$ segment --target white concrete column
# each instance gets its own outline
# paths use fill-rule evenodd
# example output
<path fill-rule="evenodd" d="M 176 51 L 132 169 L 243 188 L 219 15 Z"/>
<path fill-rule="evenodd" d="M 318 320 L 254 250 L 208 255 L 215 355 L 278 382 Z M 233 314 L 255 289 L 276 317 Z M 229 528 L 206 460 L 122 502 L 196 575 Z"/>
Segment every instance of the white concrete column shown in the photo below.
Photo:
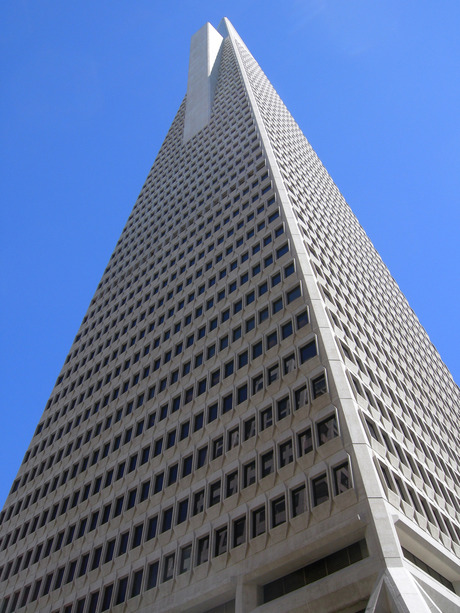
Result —
<path fill-rule="evenodd" d="M 221 46 L 223 38 L 211 24 L 207 23 L 193 35 L 191 41 L 185 116 L 184 127 L 184 144 L 208 124 L 210 119 L 213 99 L 217 80 Z"/>

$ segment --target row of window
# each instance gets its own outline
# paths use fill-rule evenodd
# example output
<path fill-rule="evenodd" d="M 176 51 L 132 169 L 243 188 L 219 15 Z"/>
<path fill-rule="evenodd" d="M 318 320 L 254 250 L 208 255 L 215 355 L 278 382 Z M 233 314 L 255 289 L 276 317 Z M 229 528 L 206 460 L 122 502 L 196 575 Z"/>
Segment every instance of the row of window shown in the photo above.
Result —
<path fill-rule="evenodd" d="M 412 473 L 423 480 L 426 486 L 433 489 L 439 496 L 441 496 L 460 513 L 460 503 L 454 492 L 447 488 L 445 484 L 433 476 L 432 472 L 404 448 L 385 431 L 374 422 L 370 417 L 366 417 L 365 420 L 370 436 L 380 443 L 384 445 L 391 454 L 400 460 L 403 465 L 411 469 Z"/>
<path fill-rule="evenodd" d="M 454 523 L 434 505 L 428 502 L 424 496 L 416 493 L 414 489 L 407 484 L 402 478 L 393 471 L 389 469 L 381 462 L 379 464 L 379 474 L 384 486 L 399 496 L 401 500 L 428 520 L 433 526 L 437 526 L 443 534 L 450 538 L 455 543 L 460 544 L 460 527 Z"/>
<path fill-rule="evenodd" d="M 92 436 L 98 436 L 102 430 L 102 421 L 93 429 L 88 430 L 85 437 L 81 436 L 73 443 L 68 444 L 64 454 L 64 448 L 49 458 L 46 464 L 44 463 L 39 472 L 35 469 L 25 475 L 22 479 L 22 485 L 53 465 L 63 457 L 67 457 L 82 444 L 88 443 Z M 184 391 L 182 400 L 179 395 L 171 400 L 169 409 L 172 413 L 180 409 L 181 402 L 185 405 L 192 401 L 194 395 L 199 396 L 206 391 L 208 383 L 206 378 L 197 383 L 195 391 L 193 385 Z M 263 341 L 259 341 L 251 346 L 251 351 L 245 350 L 236 357 L 237 369 L 249 363 L 250 355 L 253 360 L 263 353 Z M 299 349 L 299 362 L 303 363 L 316 355 L 317 351 L 315 339 Z M 295 354 L 291 354 L 283 359 L 283 370 L 285 374 L 296 368 L 296 361 Z M 266 334 L 265 340 L 266 350 L 275 346 L 278 342 L 278 329 Z M 246 383 L 236 390 L 236 404 L 240 403 L 248 398 L 248 387 Z M 287 338 L 292 332 L 292 322 L 290 320 L 281 326 L 280 332 L 281 340 Z M 217 369 L 209 375 L 209 389 L 218 384 L 221 376 L 221 370 Z M 296 316 L 296 322 L 298 330 L 308 322 L 308 312 L 305 310 Z M 291 302 L 300 296 L 300 286 L 296 286 L 291 290 L 286 291 L 286 300 Z M 223 379 L 234 373 L 234 360 L 233 358 L 223 366 Z M 273 364 L 267 372 L 267 379 L 269 383 L 274 381 L 279 375 L 277 366 Z M 233 395 L 229 394 L 224 398 L 222 412 L 228 412 L 233 407 Z M 263 382 L 263 375 L 259 375 L 252 382 L 252 394 L 260 389 Z M 321 386 L 319 381 L 313 384 L 312 390 L 315 398 L 321 394 Z M 159 415 L 160 420 L 165 419 L 168 413 L 168 404 L 160 408 Z M 74 422 L 70 421 L 67 426 L 66 433 L 70 432 L 72 425 L 79 425 L 82 416 L 78 416 Z M 145 394 L 143 393 L 137 398 L 135 405 L 138 409 L 144 402 Z M 127 414 L 133 411 L 134 401 L 127 404 L 126 410 Z M 148 396 L 150 400 L 155 396 L 155 387 L 151 387 Z M 199 366 L 201 362 L 200 358 L 203 354 L 198 354 L 195 358 L 195 366 Z M 105 430 L 111 425 L 113 418 L 109 416 L 105 423 Z M 141 434 L 143 426 L 138 424 L 136 428 L 136 435 Z M 35 503 L 40 495 L 37 490 L 32 499 Z M 89 418 L 92 409 L 87 409 L 84 420 Z M 252 317 L 245 322 L 247 327 L 252 326 Z M 121 408 L 117 413 L 115 424 L 121 417 Z M 13 490 L 17 489 L 20 481 L 16 481 L 13 485 Z M 46 438 L 41 443 L 40 450 L 45 448 Z M 232 332 L 235 337 L 237 331 L 241 332 L 241 326 Z M 102 402 L 104 407 L 110 402 L 107 396 L 107 401 Z M 19 512 L 21 500 L 15 505 Z M 54 443 L 54 435 L 49 440 Z M 10 516 L 9 510 L 5 518 Z M 107 456 L 107 450 L 102 456 Z M 91 463 L 93 466 L 97 459 Z M 98 402 L 95 406 L 100 407 Z"/>
<path fill-rule="evenodd" d="M 104 319 L 117 310 L 119 305 L 125 304 L 127 300 L 132 300 L 134 296 L 149 286 L 151 282 L 157 279 L 167 271 L 166 264 L 161 270 L 154 273 L 152 277 L 147 279 L 143 285 L 138 286 L 136 292 L 132 291 L 127 298 L 122 299 L 121 302 L 106 310 L 105 314 L 99 317 L 97 323 L 101 323 Z M 180 269 L 171 274 L 169 279 L 165 279 L 142 299 L 138 299 L 135 308 L 139 308 L 143 302 L 149 301 L 152 296 L 163 290 L 175 282 L 180 280 L 177 276 L 179 273 L 179 277 L 186 272 L 186 267 L 184 264 Z M 225 251 L 219 254 L 214 258 L 207 261 L 204 267 L 196 270 L 194 274 L 196 281 L 200 278 L 203 273 L 210 270 L 216 265 L 223 261 L 224 257 L 228 257 L 234 248 L 233 245 L 227 247 Z M 174 290 L 168 292 L 164 291 L 167 300 L 171 299 L 174 292 L 182 291 L 183 288 L 191 284 L 193 277 L 189 276 L 182 282 L 176 282 L 176 286 Z M 231 272 L 237 268 L 238 264 L 238 259 L 235 260 L 225 267 L 219 273 L 219 279 L 225 278 L 227 271 Z M 271 223 L 279 217 L 279 210 L 277 209 L 268 216 L 267 222 Z M 241 220 L 234 228 L 228 231 L 228 238 L 233 235 L 234 231 L 242 228 L 245 220 Z M 261 250 L 261 243 L 254 244 L 251 251 L 253 257 Z M 76 338 L 76 343 L 89 332 L 89 328 L 87 326 Z M 169 261 L 169 266 L 176 264 L 176 258 L 169 258 L 170 249 L 164 255 Z M 249 252 L 245 252 L 240 256 L 241 266 L 249 257 Z M 263 247 L 271 243 L 272 239 L 272 235 L 268 235 L 264 238 Z M 275 239 L 284 232 L 281 225 L 273 235 Z M 275 197 L 273 196 L 266 201 L 267 208 L 275 203 Z M 118 291 L 118 296 L 130 287 L 132 282 L 130 280 L 123 289 Z M 74 358 L 81 349 L 75 349 L 72 355 L 70 353 L 66 361 L 67 363 L 73 355 Z M 237 249 L 243 244 L 243 236 L 234 244 Z M 265 204 L 258 206 L 257 213 L 259 216 L 264 210 Z M 164 307 L 164 296 L 157 304 L 157 308 Z M 249 207 L 249 202 L 247 202 L 241 207 L 241 213 Z M 257 227 L 259 232 L 263 229 L 262 225 L 266 221 L 260 221 Z M 265 258 L 264 262 L 265 268 L 271 264 L 270 259 Z M 233 217 L 239 216 L 240 208 L 233 211 Z M 132 313 L 134 309 L 133 304 L 123 316 L 123 317 L 128 313 Z M 205 241 L 212 237 L 211 231 L 205 235 Z M 99 338 L 101 334 L 100 331 L 96 336 L 91 338 L 90 341 Z M 193 252 L 193 246 L 188 246 L 188 253 Z M 89 317 L 92 317 L 96 312 L 95 308 L 91 312 Z M 204 291 L 204 283 L 199 289 L 200 293 Z M 109 303 L 109 298 L 104 303 L 104 307 L 107 307 Z M 145 318 L 146 312 L 140 315 L 141 320 Z M 98 312 L 103 308 L 101 303 L 96 311 Z M 150 309 L 150 313 L 154 312 L 155 308 L 153 305 Z M 190 294 L 188 299 L 188 304 L 193 300 L 194 296 L 190 299 Z M 182 238 L 182 244 L 188 241 L 186 238 Z M 185 251 L 179 256 L 179 260 L 183 258 Z M 210 244 L 207 252 L 213 251 Z M 135 275 L 134 282 L 138 279 L 140 275 Z M 225 223 L 229 223 L 230 217 L 225 219 Z M 219 239 L 218 245 L 222 243 L 223 237 Z M 96 322 L 93 322 L 91 329 L 94 329 Z M 141 277 L 145 274 L 147 270 L 143 270 Z M 253 236 L 246 236 L 247 241 Z M 213 278 L 215 283 L 216 277 L 211 277 L 210 282 Z M 199 254 L 198 261 L 203 258 Z M 155 267 L 152 263 L 150 270 Z M 106 326 L 105 333 L 108 331 L 108 326 Z M 114 293 L 112 299 L 116 298 Z M 255 229 L 248 232 L 255 232 Z M 191 234 L 195 234 L 195 229 Z M 250 216 L 255 215 L 251 212 Z M 84 321 L 88 321 L 86 317 Z M 202 229 L 200 225 L 199 230 Z"/>
<path fill-rule="evenodd" d="M 143 569 L 135 571 L 128 586 L 128 577 L 119 580 L 116 592 L 113 585 L 105 587 L 100 611 L 104 611 L 126 599 L 156 586 L 159 578 L 163 582 L 171 580 L 174 576 L 190 571 L 192 567 L 207 563 L 213 557 L 217 557 L 288 521 L 288 517 L 294 518 L 307 511 L 307 490 L 304 482 L 289 491 L 288 497 L 284 494 L 274 497 L 266 503 L 260 505 L 214 530 L 212 534 L 205 534 L 194 541 L 166 555 L 160 560 L 148 565 L 146 578 L 143 586 Z M 162 511 L 161 519 L 156 515 L 124 532 L 104 545 L 98 546 L 43 578 L 24 588 L 20 602 L 20 607 L 65 585 L 134 548 L 156 537 L 157 532 L 166 532 L 172 528 L 174 517 L 174 506 Z M 352 487 L 350 468 L 348 459 L 331 469 L 335 496 Z M 316 506 L 329 499 L 328 475 L 324 473 L 310 480 L 312 506 Z M 187 519 L 188 499 L 176 503 L 175 523 L 179 524 Z M 194 494 L 193 516 L 204 510 L 204 490 Z M 69 544 L 69 535 L 76 529 L 69 527 L 65 543 L 63 533 L 57 537 L 61 544 Z M 21 567 L 22 557 L 15 562 L 14 574 Z M 211 484 L 209 493 L 210 497 L 215 495 Z M 209 505 L 215 504 L 210 498 Z"/>
<path fill-rule="evenodd" d="M 64 456 L 64 448 L 51 456 L 38 474 L 54 465 L 58 461 L 76 451 L 81 445 L 89 442 L 91 438 L 100 434 L 102 430 L 102 421 L 93 429 L 88 430 L 85 437 L 80 436 L 75 444 L 71 443 L 67 446 Z M 166 404 L 159 408 L 159 420 L 165 419 L 169 413 L 179 410 L 182 401 L 184 405 L 192 400 L 195 388 L 191 387 L 184 392 L 183 397 L 177 396 L 170 401 L 170 406 Z M 237 388 L 235 400 L 233 393 L 227 394 L 222 400 L 221 413 L 226 413 L 233 408 L 233 403 L 239 404 L 248 398 L 249 392 L 247 383 Z M 93 452 L 91 460 L 87 457 L 82 460 L 82 467 L 79 471 L 76 464 L 72 470 L 72 478 L 87 468 L 88 465 L 92 466 L 98 461 L 98 457 L 104 458 L 109 454 L 110 444 L 106 443 L 102 449 Z M 316 342 L 312 340 L 299 350 L 299 361 L 303 363 L 317 354 Z M 130 442 L 132 435 L 139 436 L 143 431 L 145 422 L 142 420 L 132 427 L 127 429 L 123 438 L 123 444 Z M 311 387 L 313 399 L 325 392 L 325 376 L 313 379 Z M 285 375 L 296 367 L 296 361 L 295 354 L 291 354 L 283 359 L 283 371 Z M 140 408 L 144 401 L 144 393 L 134 401 L 129 402 L 125 410 L 126 415 L 130 414 L 134 408 Z M 279 367 L 274 363 L 267 371 L 267 384 L 272 383 L 279 375 Z M 263 373 L 253 378 L 251 382 L 252 394 L 256 393 L 260 390 L 263 383 Z M 249 360 L 249 351 L 245 350 L 236 358 L 238 369 L 246 365 Z M 48 492 L 49 483 L 42 486 L 47 489 L 38 488 L 31 498 L 33 504 Z M 209 381 L 210 389 L 220 381 L 220 368 L 209 375 Z M 224 378 L 233 373 L 234 369 L 234 360 L 233 358 L 223 366 Z M 292 332 L 292 324 L 290 320 L 281 326 L 281 336 L 285 337 Z M 309 320 L 305 310 L 296 317 L 297 326 L 303 326 Z M 198 396 L 206 391 L 207 378 L 198 382 L 195 392 Z M 277 330 L 266 336 L 266 344 L 278 341 Z M 307 401 L 306 388 L 303 394 L 300 390 L 296 392 L 296 406 L 304 396 L 303 403 Z M 218 407 L 216 403 L 209 408 L 208 422 L 213 414 L 217 418 Z M 262 344 L 260 340 L 252 349 L 252 356 L 257 358 L 259 349 L 262 350 Z M 112 445 L 112 451 L 118 449 L 121 443 L 121 436 L 117 436 Z M 24 475 L 22 483 L 26 483 L 28 478 L 35 478 L 37 471 L 33 469 L 30 474 Z M 151 414 L 148 419 L 147 427 L 153 427 L 156 418 Z M 65 482 L 69 475 L 69 471 L 64 471 L 61 476 L 61 485 Z M 105 422 L 105 430 L 112 425 L 112 417 L 108 416 Z M 119 409 L 115 417 L 115 424 L 122 418 L 122 409 Z M 58 485 L 59 478 L 56 478 L 50 491 L 54 491 Z M 16 505 L 17 513 L 23 501 L 19 501 Z M 89 417 L 90 409 L 85 413 L 85 419 Z M 152 387 L 148 398 L 153 398 Z M 68 432 L 73 423 L 69 421 Z M 5 519 L 9 519 L 10 515 L 9 510 Z M 283 411 L 279 407 L 278 412 Z M 79 417 L 75 422 L 79 423 Z"/>
<path fill-rule="evenodd" d="M 198 333 L 189 335 L 184 342 L 180 342 L 161 358 L 157 358 L 152 365 L 147 367 L 132 376 L 131 380 L 125 381 L 121 387 L 115 388 L 110 397 L 106 395 L 103 400 L 103 406 L 107 405 L 110 400 L 115 400 L 119 395 L 127 392 L 129 388 L 137 384 L 159 368 L 162 362 L 166 365 L 172 358 L 173 354 L 177 356 L 186 348 L 192 345 L 196 336 L 198 340 L 206 334 L 206 327 L 198 329 Z M 211 359 L 215 354 L 216 350 L 224 350 L 230 341 L 228 334 L 220 339 L 218 348 L 215 344 L 208 346 L 205 357 L 204 352 L 197 355 L 194 360 L 194 367 L 199 367 L 205 359 Z M 113 383 L 113 379 L 121 375 L 122 369 L 121 364 L 110 374 L 106 375 L 105 382 L 101 379 L 95 389 L 100 389 L 103 384 Z M 37 451 L 42 450 L 48 445 L 46 439 L 25 455 L 24 463 L 36 456 Z M 288 305 L 300 295 L 300 285 L 286 292 L 286 301 Z M 140 360 L 140 351 L 124 363 L 123 372 Z M 278 313 L 283 307 L 283 297 L 281 296 L 273 301 L 272 309 L 274 314 Z M 241 338 L 242 330 L 240 326 L 233 330 L 231 343 Z M 260 322 L 269 317 L 268 306 L 259 312 L 258 318 Z M 230 309 L 226 309 L 220 316 L 221 323 L 231 319 Z M 291 262 L 284 269 L 285 279 L 294 272 L 294 266 Z M 251 317 L 244 325 L 247 332 L 255 326 L 255 317 Z M 182 375 L 187 375 L 191 368 L 191 362 L 186 362 L 182 368 Z M 179 371 L 170 374 L 170 384 L 177 382 L 179 378 Z M 165 379 L 160 382 L 157 392 L 161 392 L 166 388 L 167 380 Z M 298 318 L 298 328 L 308 322 L 308 314 L 305 313 L 305 322 Z M 240 311 L 240 300 L 234 306 L 234 315 Z M 217 317 L 210 322 L 209 327 L 217 328 Z M 152 345 L 153 350 L 160 345 L 160 341 L 159 337 Z M 146 345 L 143 352 L 144 357 L 149 353 L 150 345 Z M 278 272 L 273 278 L 273 283 L 280 281 L 280 275 Z M 58 438 L 64 434 L 64 426 L 57 433 Z M 89 387 L 86 396 L 93 394 L 93 387 Z M 83 419 L 88 418 L 91 410 L 88 408 Z M 81 415 L 75 419 L 76 426 L 81 421 Z M 61 416 L 66 414 L 68 404 L 61 412 Z M 65 433 L 70 432 L 71 426 L 68 422 Z M 45 423 L 45 428 L 52 422 L 50 417 Z M 56 437 L 52 435 L 48 444 L 52 444 Z M 85 394 L 81 394 L 79 403 L 83 402 Z M 72 410 L 77 402 L 75 399 L 70 406 Z M 41 432 L 43 428 L 41 423 L 36 432 Z M 151 387 L 149 394 L 151 398 L 154 392 Z M 283 337 L 287 334 L 287 330 L 282 330 Z M 125 344 L 121 349 L 122 353 L 126 348 Z M 90 376 L 91 370 L 86 375 L 86 379 Z M 57 412 L 53 420 L 57 420 Z M 83 376 L 79 379 L 83 383 Z"/>
<path fill-rule="evenodd" d="M 106 472 L 104 479 L 102 475 L 53 506 L 35 517 L 31 522 L 27 521 L 4 537 L 2 544 L 3 550 L 55 519 L 110 485 L 114 482 L 133 472 L 136 468 L 159 456 L 163 452 L 188 437 L 192 426 L 195 433 L 204 427 L 205 411 L 199 411 L 193 419 L 182 422 L 177 428 L 167 433 Z M 152 482 L 152 493 L 156 494 L 166 487 L 187 476 L 223 454 L 226 442 L 228 450 L 240 444 L 241 439 L 245 441 L 256 435 L 256 415 L 243 422 L 241 436 L 239 426 L 234 426 L 208 444 L 202 446 L 195 452 L 195 462 L 192 454 L 185 457 L 181 466 L 177 463 L 169 467 L 167 471 L 159 473 Z M 142 433 L 145 422 L 148 429 L 154 425 L 156 413 L 152 413 L 146 420 L 139 421 L 135 429 L 129 428 L 123 435 L 119 435 L 110 443 L 106 443 L 101 450 L 96 450 L 73 467 L 72 471 L 66 470 L 56 478 L 50 488 L 48 483 L 41 490 L 41 498 L 96 463 L 100 459 L 107 457 L 110 451 L 115 452 L 123 445 L 130 442 L 132 435 L 137 436 Z M 317 443 L 318 447 L 339 434 L 336 413 L 316 423 Z M 299 457 L 313 450 L 314 435 L 310 426 L 298 435 L 298 453 Z M 291 414 L 291 396 L 285 396 L 274 403 L 277 421 Z M 325 372 L 311 379 L 310 385 L 314 399 L 327 391 Z M 273 407 L 269 406 L 258 411 L 259 432 L 273 425 Z M 279 467 L 293 461 L 293 444 L 291 438 L 280 446 Z M 307 382 L 293 393 L 294 409 L 299 409 L 308 402 Z M 207 423 L 214 421 L 218 415 L 218 403 L 212 403 L 207 410 Z M 229 411 L 234 397 L 230 394 L 222 398 L 221 413 Z M 141 502 L 149 495 L 150 481 L 143 483 L 140 495 Z M 265 457 L 261 476 L 268 474 L 270 457 L 270 452 Z M 136 488 L 130 492 L 130 499 L 125 510 L 133 507 L 136 499 Z M 88 526 L 97 527 L 99 511 L 96 511 Z M 272 467 L 274 469 L 273 452 L 271 452 Z M 247 468 L 248 474 L 252 471 L 252 465 Z"/>

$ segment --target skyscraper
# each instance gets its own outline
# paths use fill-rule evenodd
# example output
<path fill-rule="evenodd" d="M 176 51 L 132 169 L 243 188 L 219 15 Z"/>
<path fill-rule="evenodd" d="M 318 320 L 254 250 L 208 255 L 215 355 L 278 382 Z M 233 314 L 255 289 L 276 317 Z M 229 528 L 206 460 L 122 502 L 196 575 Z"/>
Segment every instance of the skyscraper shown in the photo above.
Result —
<path fill-rule="evenodd" d="M 86 313 L 1 514 L 0 575 L 3 613 L 19 610 L 76 613 L 108 611 L 332 611 L 454 611 L 458 609 L 459 567 L 458 388 L 374 248 L 291 116 L 229 22 L 225 19 L 216 31 L 209 23 L 192 37 L 187 92 Z"/>

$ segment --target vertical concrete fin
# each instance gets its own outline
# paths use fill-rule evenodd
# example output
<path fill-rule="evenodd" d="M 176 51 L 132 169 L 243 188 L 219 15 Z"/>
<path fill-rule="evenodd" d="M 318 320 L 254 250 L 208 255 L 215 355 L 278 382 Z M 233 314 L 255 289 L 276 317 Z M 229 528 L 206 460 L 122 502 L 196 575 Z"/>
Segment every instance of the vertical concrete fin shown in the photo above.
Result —
<path fill-rule="evenodd" d="M 207 23 L 193 35 L 191 41 L 185 116 L 184 127 L 184 143 L 189 140 L 209 123 L 214 95 L 217 80 L 221 46 L 223 38 L 211 24 Z"/>

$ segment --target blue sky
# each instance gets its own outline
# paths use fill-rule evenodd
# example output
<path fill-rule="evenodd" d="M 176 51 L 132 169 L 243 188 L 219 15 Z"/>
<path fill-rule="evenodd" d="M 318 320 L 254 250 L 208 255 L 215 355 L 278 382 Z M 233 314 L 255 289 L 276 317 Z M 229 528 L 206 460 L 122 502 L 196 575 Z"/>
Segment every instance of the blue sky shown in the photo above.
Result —
<path fill-rule="evenodd" d="M 229 17 L 303 130 L 371 238 L 456 380 L 460 380 L 458 308 L 459 299 L 460 87 L 460 3 L 456 0 L 435 3 L 430 0 L 363 0 L 211 1 L 146 0 L 118 1 L 4 0 L 0 8 L 0 78 L 1 284 L 0 319 L 1 323 L 0 506 L 4 501 L 77 330 L 127 218 L 185 92 L 190 36 L 208 20 L 216 26 L 223 15 Z"/>

